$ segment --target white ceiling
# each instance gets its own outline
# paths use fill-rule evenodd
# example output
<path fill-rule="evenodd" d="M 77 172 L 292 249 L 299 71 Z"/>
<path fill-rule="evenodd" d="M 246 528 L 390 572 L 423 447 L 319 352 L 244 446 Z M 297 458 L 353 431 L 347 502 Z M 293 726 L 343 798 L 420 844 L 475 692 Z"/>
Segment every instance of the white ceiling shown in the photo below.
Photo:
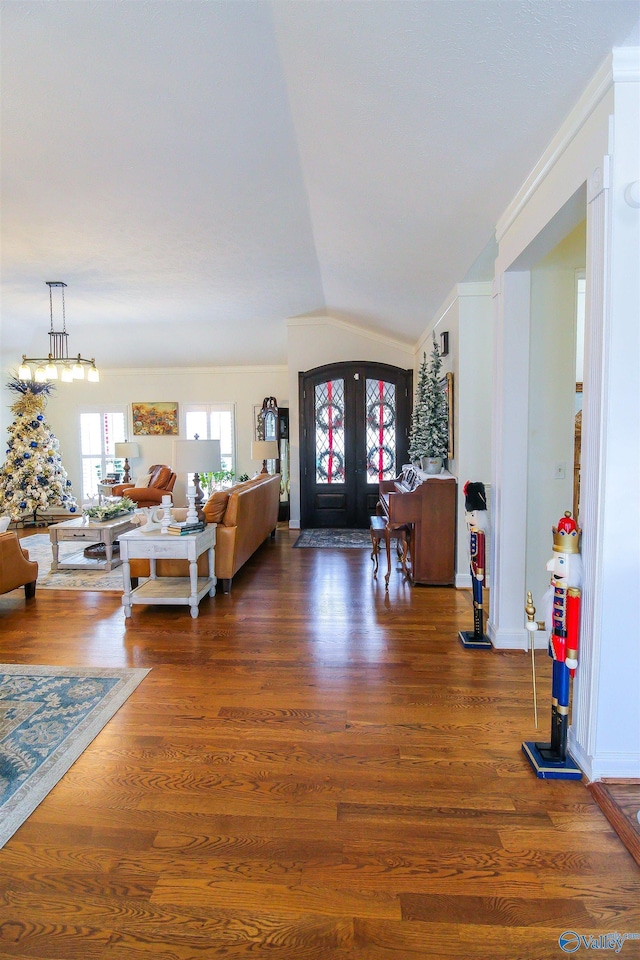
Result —
<path fill-rule="evenodd" d="M 327 313 L 415 343 L 443 299 L 491 241 L 496 221 L 613 45 L 638 44 L 639 4 L 634 0 L 398 0 L 261 0 L 22 2 L 2 3 L 2 183 L 1 311 L 3 359 L 47 352 L 49 313 L 47 280 L 65 280 L 71 352 L 95 355 L 100 367 L 286 363 L 286 318 Z"/>

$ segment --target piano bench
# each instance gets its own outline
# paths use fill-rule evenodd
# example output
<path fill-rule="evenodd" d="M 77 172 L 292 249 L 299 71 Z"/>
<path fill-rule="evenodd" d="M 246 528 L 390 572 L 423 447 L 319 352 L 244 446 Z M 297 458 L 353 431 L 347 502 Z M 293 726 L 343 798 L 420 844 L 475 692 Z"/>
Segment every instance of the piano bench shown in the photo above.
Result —
<path fill-rule="evenodd" d="M 387 572 L 385 576 L 385 587 L 388 588 L 391 571 L 391 540 L 394 536 L 402 545 L 402 551 L 398 550 L 398 554 L 401 558 L 403 574 L 409 580 L 410 576 L 406 563 L 409 545 L 410 530 L 408 526 L 389 527 L 385 518 L 380 516 L 370 516 L 370 532 L 372 543 L 371 560 L 375 563 L 373 576 L 377 578 L 380 545 L 380 541 L 384 538 L 387 560 Z"/>

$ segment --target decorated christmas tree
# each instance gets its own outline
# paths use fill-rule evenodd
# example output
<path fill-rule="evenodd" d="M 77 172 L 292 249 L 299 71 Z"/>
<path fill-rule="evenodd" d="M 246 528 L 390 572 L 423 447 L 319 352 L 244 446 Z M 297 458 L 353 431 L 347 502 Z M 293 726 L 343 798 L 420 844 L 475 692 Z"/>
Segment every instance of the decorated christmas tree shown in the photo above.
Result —
<path fill-rule="evenodd" d="M 61 507 L 73 514 L 78 512 L 77 502 L 71 491 L 71 483 L 62 464 L 58 440 L 51 431 L 44 414 L 45 405 L 53 385 L 49 382 L 39 383 L 12 378 L 7 386 L 19 396 L 11 407 L 15 418 L 9 429 L 5 463 L 0 471 L 0 513 L 11 516 L 12 521 L 27 520 L 36 522 L 39 513 L 49 507 Z"/>
<path fill-rule="evenodd" d="M 428 365 L 425 351 L 419 371 L 415 404 L 410 435 L 409 455 L 413 461 L 419 461 L 423 458 L 446 458 L 448 451 L 448 416 L 446 396 L 440 385 L 442 360 L 434 337 L 431 357 Z"/>

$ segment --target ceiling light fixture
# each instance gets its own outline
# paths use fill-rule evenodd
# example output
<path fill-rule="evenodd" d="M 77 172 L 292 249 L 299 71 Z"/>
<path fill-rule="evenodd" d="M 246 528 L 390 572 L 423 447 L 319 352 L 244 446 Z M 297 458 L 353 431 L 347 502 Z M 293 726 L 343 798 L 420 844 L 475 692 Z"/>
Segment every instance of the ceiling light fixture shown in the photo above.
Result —
<path fill-rule="evenodd" d="M 99 372 L 95 365 L 95 359 L 88 360 L 79 355 L 69 358 L 68 343 L 68 334 L 66 330 L 65 293 L 66 283 L 46 281 L 50 292 L 50 306 L 49 355 L 44 358 L 29 358 L 23 355 L 21 364 L 18 370 L 18 379 L 25 381 L 33 380 L 39 382 L 59 379 L 63 382 L 71 382 L 77 379 L 85 379 L 91 382 L 99 382 Z M 59 289 L 61 294 L 62 331 L 54 331 L 53 311 L 53 288 Z M 30 365 L 35 365 L 33 372 Z"/>

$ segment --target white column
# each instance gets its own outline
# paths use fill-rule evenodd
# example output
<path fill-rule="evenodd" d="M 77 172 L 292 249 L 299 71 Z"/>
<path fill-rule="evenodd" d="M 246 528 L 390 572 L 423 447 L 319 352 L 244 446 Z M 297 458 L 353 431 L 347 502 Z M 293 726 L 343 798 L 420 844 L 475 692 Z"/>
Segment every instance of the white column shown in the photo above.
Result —
<path fill-rule="evenodd" d="M 493 514 L 492 583 L 490 602 L 490 615 L 487 627 L 488 634 L 495 647 L 527 649 L 524 607 L 526 598 L 525 571 L 526 541 L 529 353 L 530 297 L 530 275 L 528 271 L 508 271 L 497 276 L 494 292 L 496 307 L 494 378 L 494 420 L 492 490 Z"/>
<path fill-rule="evenodd" d="M 640 115 L 638 50 L 634 69 L 628 70 L 630 50 L 618 51 L 623 63 L 614 63 L 614 113 L 610 154 L 590 178 L 588 193 L 587 315 L 583 421 L 581 525 L 583 529 L 582 553 L 585 571 L 582 605 L 579 664 L 574 685 L 572 725 L 569 732 L 569 748 L 589 778 L 640 776 L 640 485 L 640 211 L 624 198 L 629 184 L 638 179 L 640 168 Z"/>

